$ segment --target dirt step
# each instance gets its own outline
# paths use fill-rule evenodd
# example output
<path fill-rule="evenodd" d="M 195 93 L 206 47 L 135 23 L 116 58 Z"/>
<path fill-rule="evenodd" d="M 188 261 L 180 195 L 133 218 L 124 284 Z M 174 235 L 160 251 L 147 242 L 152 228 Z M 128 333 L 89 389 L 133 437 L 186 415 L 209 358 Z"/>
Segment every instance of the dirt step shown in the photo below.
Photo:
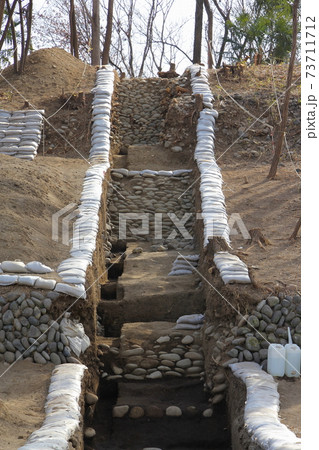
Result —
<path fill-rule="evenodd" d="M 102 300 L 98 307 L 98 312 L 102 319 L 106 336 L 118 336 L 123 323 L 134 322 L 169 321 L 175 321 L 181 316 L 187 314 L 202 313 L 205 309 L 205 301 L 199 286 L 199 280 L 195 274 L 178 276 L 168 276 L 173 262 L 179 254 L 176 250 L 170 250 L 159 252 L 153 252 L 149 251 L 150 244 L 128 243 L 127 257 L 124 261 L 124 267 L 121 266 L 121 274 L 117 280 L 116 294 L 114 295 L 114 285 L 108 289 L 106 284 L 103 288 L 105 292 L 113 289 L 113 299 Z M 144 251 L 138 254 L 132 253 L 132 249 L 141 245 L 144 247 Z M 184 254 L 196 253 L 184 250 Z"/>
<path fill-rule="evenodd" d="M 102 352 L 100 358 L 104 368 L 103 378 L 107 381 L 156 381 L 176 379 L 202 379 L 204 374 L 204 356 L 202 351 L 200 330 L 176 329 L 176 322 L 155 322 L 139 323 L 125 323 L 122 328 L 120 338 L 107 340 L 99 342 L 99 347 Z"/>
<path fill-rule="evenodd" d="M 172 449 L 178 450 L 193 449 L 212 449 L 221 450 L 230 448 L 230 439 L 225 404 L 218 405 L 212 409 L 203 388 L 202 383 L 196 380 L 171 380 L 164 382 L 118 383 L 118 392 L 105 387 L 100 389 L 99 400 L 96 411 L 94 427 L 97 433 L 93 441 L 88 448 L 112 450 L 122 449 L 139 450 L 149 447 L 165 450 Z M 173 407 L 182 413 L 178 416 L 170 416 Z M 119 415 L 121 411 L 126 411 L 122 417 L 113 417 Z"/>
<path fill-rule="evenodd" d="M 191 157 L 191 154 L 189 150 L 185 150 L 181 152 L 174 152 L 171 147 L 167 148 L 161 145 L 136 144 L 128 146 L 127 151 L 126 167 L 130 170 L 141 170 L 145 169 L 160 170 L 172 170 L 185 168 L 187 170 L 190 166 L 189 162 Z"/>

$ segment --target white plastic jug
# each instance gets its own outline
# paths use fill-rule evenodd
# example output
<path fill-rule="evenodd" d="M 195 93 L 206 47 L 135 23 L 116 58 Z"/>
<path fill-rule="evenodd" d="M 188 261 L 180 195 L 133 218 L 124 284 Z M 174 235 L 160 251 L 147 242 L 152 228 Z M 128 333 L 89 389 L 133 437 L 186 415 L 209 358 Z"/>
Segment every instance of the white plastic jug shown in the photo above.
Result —
<path fill-rule="evenodd" d="M 292 343 L 292 341 L 290 332 L 290 328 L 288 328 L 288 344 L 285 345 L 286 358 L 285 369 L 285 375 L 289 377 L 298 377 L 300 376 L 301 354 L 301 350 L 299 346 L 297 345 Z"/>
<path fill-rule="evenodd" d="M 268 373 L 272 375 L 273 376 L 277 376 L 281 377 L 284 376 L 285 370 L 285 348 L 280 344 L 270 344 L 268 348 L 268 354 L 267 369 Z"/>

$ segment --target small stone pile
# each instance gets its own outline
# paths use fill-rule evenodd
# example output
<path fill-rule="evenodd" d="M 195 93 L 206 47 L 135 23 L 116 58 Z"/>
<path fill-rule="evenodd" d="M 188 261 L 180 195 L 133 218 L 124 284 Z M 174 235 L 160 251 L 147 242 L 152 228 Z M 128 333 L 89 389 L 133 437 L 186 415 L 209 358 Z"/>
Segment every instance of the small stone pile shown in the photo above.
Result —
<path fill-rule="evenodd" d="M 19 290 L 13 290 L 0 297 L 0 361 L 5 361 L 8 363 L 12 363 L 23 355 L 23 358 L 31 357 L 37 363 L 44 364 L 49 361 L 55 364 L 59 364 L 69 362 L 76 362 L 74 357 L 71 354 L 68 338 L 61 332 L 59 323 L 55 322 L 50 314 L 50 310 L 52 303 L 60 295 L 53 291 L 47 292 L 43 295 L 40 291 L 32 291 L 28 294 Z"/>
<path fill-rule="evenodd" d="M 208 418 L 212 417 L 213 413 L 213 409 L 210 407 L 208 407 L 202 411 L 193 405 L 189 405 L 182 410 L 179 406 L 171 405 L 164 409 L 157 406 L 151 406 L 144 408 L 138 405 L 118 405 L 113 407 L 112 414 L 114 418 L 121 418 L 128 417 L 132 419 L 138 419 L 144 417 L 144 416 L 152 418 L 171 417 L 180 417 L 183 415 L 187 417 L 198 417 L 199 415 L 204 418 Z M 154 450 L 154 448 L 150 448 L 149 450 Z"/>
<path fill-rule="evenodd" d="M 164 116 L 166 112 L 166 107 L 162 101 L 168 94 L 166 89 L 170 81 L 157 78 L 144 79 L 134 78 L 124 80 L 118 85 L 119 117 L 119 124 L 118 129 L 122 137 L 122 141 L 124 146 L 136 144 L 148 144 L 160 142 L 160 136 L 164 126 Z"/>
<path fill-rule="evenodd" d="M 0 109 L 0 153 L 11 156 L 15 156 L 21 159 L 33 160 L 36 156 L 38 147 L 41 140 L 41 132 L 43 124 L 43 110 L 28 110 L 11 112 Z"/>
<path fill-rule="evenodd" d="M 107 377 L 107 380 L 121 380 L 121 379 L 134 381 L 151 380 L 156 380 L 164 378 L 182 377 L 199 378 L 204 376 L 204 359 L 200 343 L 200 332 L 188 330 L 187 333 L 174 330 L 169 335 L 161 336 L 153 342 L 152 349 L 145 349 L 141 346 L 134 344 L 128 348 L 120 349 L 116 347 L 109 347 L 103 346 L 103 351 L 106 351 L 110 359 L 110 374 L 106 372 L 102 373 L 102 378 Z"/>
<path fill-rule="evenodd" d="M 185 248 L 185 246 L 192 244 L 192 239 L 193 235 L 192 231 L 195 218 L 195 213 L 192 198 L 192 189 L 186 190 L 191 182 L 191 174 L 187 171 L 179 171 L 179 175 L 173 176 L 155 175 L 147 171 L 132 173 L 133 172 L 121 173 L 117 170 L 112 172 L 113 183 L 109 190 L 109 203 L 108 210 L 111 216 L 111 222 L 114 227 L 113 234 L 120 239 L 132 238 L 149 241 L 153 239 L 166 239 L 169 244 L 170 241 L 178 242 L 178 248 Z M 190 216 L 185 225 L 185 227 L 190 234 L 186 238 L 179 233 L 174 224 L 175 215 L 180 221 L 186 213 Z M 138 215 L 137 219 L 132 218 L 127 220 L 126 229 L 126 235 L 122 237 L 119 228 L 119 214 L 126 214 L 124 213 Z M 149 234 L 133 234 L 131 230 L 141 228 L 143 214 L 148 216 L 149 230 Z M 155 234 L 155 224 L 157 229 L 162 235 Z M 168 214 L 173 214 L 172 220 Z"/>
<path fill-rule="evenodd" d="M 299 294 L 293 295 L 286 295 L 281 293 L 277 296 L 271 296 L 263 300 L 257 304 L 256 309 L 249 314 L 240 317 L 236 326 L 232 323 L 228 327 L 221 323 L 217 325 L 206 323 L 203 328 L 202 333 L 202 338 L 206 340 L 214 340 L 212 355 L 212 363 L 218 366 L 227 367 L 231 364 L 246 361 L 253 361 L 260 364 L 265 370 L 267 366 L 267 361 L 268 347 L 270 343 L 278 343 L 284 345 L 288 344 L 288 327 L 290 327 L 293 342 L 301 347 L 301 298 Z"/>

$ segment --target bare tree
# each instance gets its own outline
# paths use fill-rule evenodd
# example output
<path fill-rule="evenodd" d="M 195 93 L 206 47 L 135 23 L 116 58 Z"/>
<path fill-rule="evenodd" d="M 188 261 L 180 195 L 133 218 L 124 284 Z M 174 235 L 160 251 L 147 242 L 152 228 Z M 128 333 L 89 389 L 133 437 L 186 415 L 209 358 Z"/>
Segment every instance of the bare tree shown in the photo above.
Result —
<path fill-rule="evenodd" d="M 213 32 L 213 14 L 212 10 L 210 6 L 209 0 L 204 0 L 204 4 L 208 19 L 207 26 L 207 36 L 208 56 L 208 68 L 212 70 L 213 64 L 212 52 Z"/>
<path fill-rule="evenodd" d="M 102 60 L 102 64 L 104 65 L 109 64 L 110 58 L 110 51 L 112 34 L 113 14 L 114 2 L 113 0 L 109 0 L 108 4 L 107 25 L 105 39 L 103 50 Z"/>
<path fill-rule="evenodd" d="M 194 64 L 198 63 L 198 65 L 201 61 L 201 54 L 202 38 L 203 16 L 203 0 L 196 0 L 195 20 L 194 41 L 193 58 L 193 62 Z"/>
<path fill-rule="evenodd" d="M 14 72 L 17 73 L 18 73 L 18 47 L 17 43 L 15 25 L 13 20 L 11 17 L 11 23 L 10 21 L 12 39 L 13 47 L 13 60 Z M 9 0 L 6 0 L 7 9 L 9 10 L 10 6 Z"/>
<path fill-rule="evenodd" d="M 118 2 L 111 0 L 100 0 L 100 14 L 101 22 L 108 20 L 108 24 L 106 28 L 106 33 L 100 33 L 100 46 L 103 50 L 102 55 L 103 65 L 108 61 L 121 71 L 132 77 L 136 76 L 155 75 L 165 63 L 176 62 L 176 58 L 189 57 L 188 52 L 180 43 L 180 37 L 183 33 L 183 22 L 176 17 L 176 23 L 169 19 L 172 17 L 171 10 L 174 0 L 122 0 Z M 37 16 L 36 30 L 39 37 L 35 36 L 33 40 L 41 45 L 56 46 L 68 49 L 69 44 L 73 41 L 73 33 L 71 40 L 70 13 L 70 0 L 47 0 L 50 6 L 39 14 Z M 92 0 L 73 0 L 74 12 L 78 42 L 78 49 L 81 59 L 90 60 L 91 53 L 88 49 L 92 48 Z"/>
<path fill-rule="evenodd" d="M 5 41 L 7 37 L 7 35 L 11 22 L 15 8 L 18 2 L 18 0 L 14 0 L 10 8 L 8 8 L 7 21 L 1 36 L 0 41 L 0 50 L 1 50 Z"/>
<path fill-rule="evenodd" d="M 222 39 L 221 46 L 218 53 L 218 59 L 216 65 L 218 69 L 221 65 L 224 54 L 227 41 L 229 32 L 229 27 L 230 15 L 232 8 L 232 4 L 233 0 L 227 0 L 224 4 L 224 10 L 220 5 L 220 4 L 219 0 L 213 0 L 213 2 L 219 13 L 221 17 L 223 22 L 224 32 Z"/>
<path fill-rule="evenodd" d="M 76 21 L 75 10 L 74 0 L 70 0 L 69 23 L 70 21 L 70 44 L 71 54 L 77 58 L 79 58 L 78 38 L 77 33 Z"/>
<path fill-rule="evenodd" d="M 0 0 L 0 30 L 1 32 L 2 23 L 3 19 L 4 11 L 6 0 Z"/>
<path fill-rule="evenodd" d="M 98 0 L 93 0 L 93 4 L 92 25 L 92 43 L 91 64 L 94 65 L 99 65 L 100 63 L 100 1 Z"/>
<path fill-rule="evenodd" d="M 30 46 L 31 39 L 32 19 L 33 0 L 29 0 L 28 6 L 24 7 L 21 0 L 19 0 L 20 27 L 21 33 L 20 32 L 21 40 L 21 53 L 19 67 L 18 71 L 20 74 L 23 73 L 25 67 L 26 59 Z M 24 20 L 24 15 L 26 22 L 26 31 L 25 33 Z M 14 40 L 16 40 L 15 33 L 14 34 Z M 13 23 L 12 26 L 14 28 Z"/>
<path fill-rule="evenodd" d="M 293 35 L 292 48 L 287 77 L 286 85 L 286 89 L 281 115 L 281 120 L 278 127 L 278 131 L 276 132 L 277 138 L 275 145 L 275 151 L 269 172 L 267 178 L 272 179 L 276 176 L 279 161 L 282 150 L 287 123 L 289 103 L 292 84 L 292 79 L 296 53 L 297 45 L 298 21 L 298 14 L 299 0 L 294 0 L 293 7 Z"/>

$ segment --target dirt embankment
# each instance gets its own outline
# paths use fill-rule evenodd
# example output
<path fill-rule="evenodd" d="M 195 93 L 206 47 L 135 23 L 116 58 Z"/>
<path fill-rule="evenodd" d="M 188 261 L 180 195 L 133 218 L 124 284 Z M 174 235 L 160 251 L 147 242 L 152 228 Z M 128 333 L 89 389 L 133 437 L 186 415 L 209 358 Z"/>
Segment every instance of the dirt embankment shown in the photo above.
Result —
<path fill-rule="evenodd" d="M 59 235 L 59 242 L 52 240 L 52 215 L 68 205 L 79 202 L 85 170 L 89 167 L 87 159 L 90 147 L 91 97 L 90 92 L 94 85 L 96 69 L 80 61 L 62 49 L 53 48 L 36 51 L 30 54 L 27 59 L 25 72 L 22 76 L 15 74 L 11 66 L 4 70 L 0 79 L 0 109 L 15 110 L 24 108 L 26 99 L 29 103 L 28 109 L 36 108 L 45 110 L 44 132 L 37 157 L 32 163 L 5 156 L 0 156 L 0 198 L 2 206 L 2 213 L 0 227 L 0 261 L 8 259 L 20 259 L 26 262 L 35 259 L 54 267 L 63 259 L 68 256 L 69 247 L 63 244 Z"/>
<path fill-rule="evenodd" d="M 0 450 L 15 450 L 24 444 L 31 433 L 36 430 L 41 426 L 45 416 L 44 407 L 51 376 L 54 366 L 51 362 L 43 366 L 37 365 L 32 362 L 25 360 L 17 363 L 8 370 L 8 366 L 0 362 L 0 433 L 1 437 L 0 444 Z"/>
<path fill-rule="evenodd" d="M 20 259 L 24 262 L 29 262 L 33 260 L 38 260 L 55 268 L 59 262 L 69 254 L 69 246 L 62 244 L 62 234 L 59 235 L 59 242 L 52 240 L 52 216 L 71 203 L 78 204 L 83 181 L 84 172 L 88 166 L 84 160 L 80 159 L 66 160 L 54 157 L 46 158 L 39 156 L 32 162 L 21 160 L 10 156 L 0 155 L 0 178 L 1 182 L 0 201 L 2 206 L 0 226 L 0 261 Z M 60 221 L 60 231 L 62 226 Z"/>

